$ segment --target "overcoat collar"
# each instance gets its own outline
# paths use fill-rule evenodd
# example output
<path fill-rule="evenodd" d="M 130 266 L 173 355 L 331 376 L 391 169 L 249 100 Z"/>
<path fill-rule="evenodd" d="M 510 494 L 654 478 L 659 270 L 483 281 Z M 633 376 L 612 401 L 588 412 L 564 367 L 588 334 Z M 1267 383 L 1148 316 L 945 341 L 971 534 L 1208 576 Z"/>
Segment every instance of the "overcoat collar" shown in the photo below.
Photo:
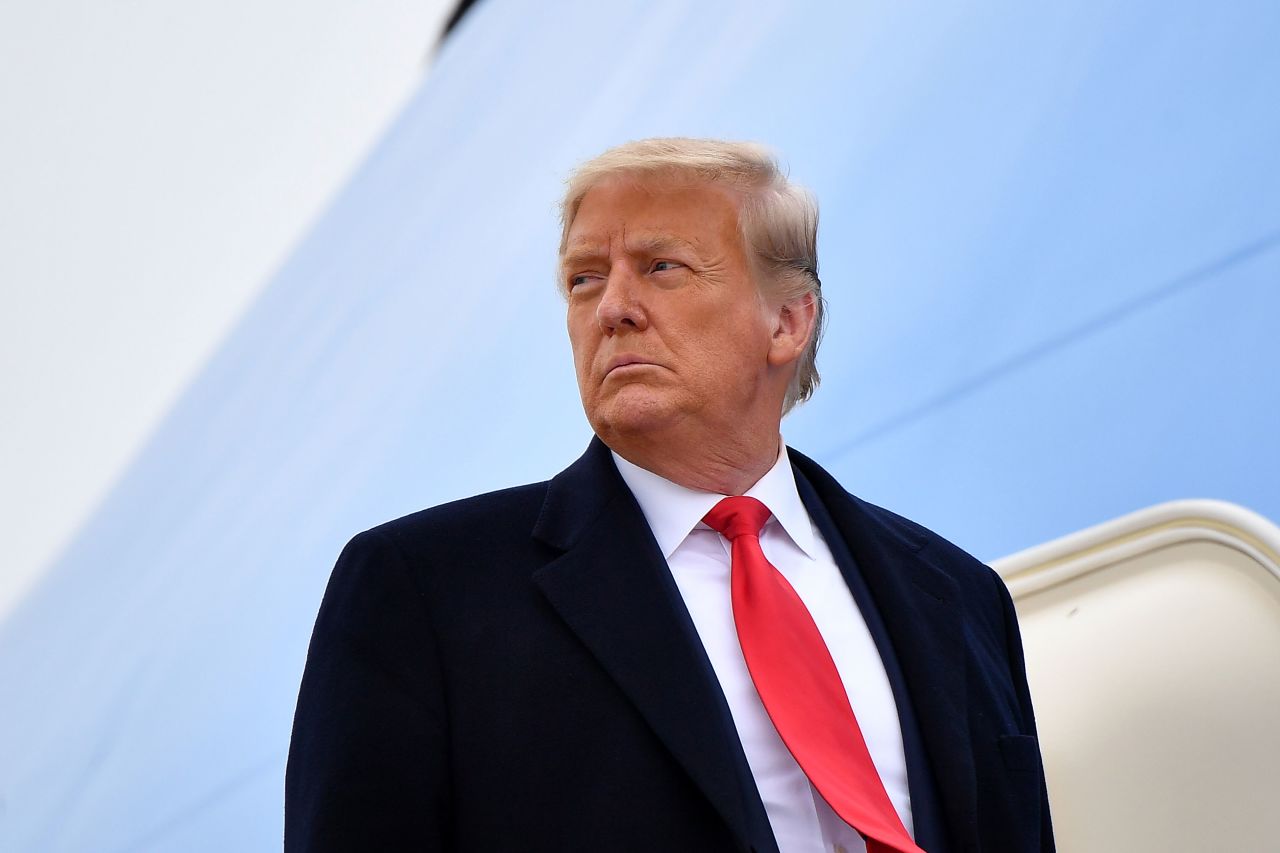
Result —
<path fill-rule="evenodd" d="M 533 580 L 562 619 L 602 665 L 735 834 L 742 850 L 773 851 L 777 849 L 753 783 L 741 773 L 746 764 L 725 700 L 663 556 L 639 508 L 602 442 L 594 438 L 585 455 L 551 481 L 533 536 L 565 553 L 534 573 Z"/>
<path fill-rule="evenodd" d="M 602 442 L 595 438 L 582 457 L 551 481 L 533 537 L 565 553 L 534 573 L 534 581 L 565 622 L 603 666 L 730 827 L 744 848 L 775 849 L 754 787 L 744 785 L 737 770 L 746 764 L 722 693 L 664 559 L 636 503 Z M 908 686 L 937 783 L 951 837 L 965 847 L 976 831 L 975 773 L 967 728 L 965 658 L 954 580 L 921 549 L 928 535 L 913 524 L 855 499 L 813 461 L 790 449 L 792 464 L 808 478 L 849 547 L 882 616 Z"/>
<path fill-rule="evenodd" d="M 959 850 L 976 844 L 977 820 L 976 780 L 967 710 L 966 646 L 955 580 L 924 546 L 933 535 L 913 523 L 864 502 L 848 493 L 818 464 L 789 447 L 792 465 L 809 480 L 848 546 L 879 611 L 900 666 L 918 720 L 927 755 L 934 772 L 949 835 Z"/>

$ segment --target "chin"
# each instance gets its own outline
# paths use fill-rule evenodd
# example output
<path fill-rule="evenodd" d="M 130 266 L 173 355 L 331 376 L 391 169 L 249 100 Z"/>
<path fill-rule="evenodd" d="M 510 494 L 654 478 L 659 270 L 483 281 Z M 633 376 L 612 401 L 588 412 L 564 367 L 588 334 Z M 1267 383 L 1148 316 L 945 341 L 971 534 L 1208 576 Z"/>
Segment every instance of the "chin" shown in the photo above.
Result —
<path fill-rule="evenodd" d="M 596 433 L 603 439 L 614 437 L 621 439 L 634 438 L 658 433 L 679 419 L 679 412 L 671 401 L 649 395 L 624 394 L 602 403 L 588 413 L 588 419 Z"/>

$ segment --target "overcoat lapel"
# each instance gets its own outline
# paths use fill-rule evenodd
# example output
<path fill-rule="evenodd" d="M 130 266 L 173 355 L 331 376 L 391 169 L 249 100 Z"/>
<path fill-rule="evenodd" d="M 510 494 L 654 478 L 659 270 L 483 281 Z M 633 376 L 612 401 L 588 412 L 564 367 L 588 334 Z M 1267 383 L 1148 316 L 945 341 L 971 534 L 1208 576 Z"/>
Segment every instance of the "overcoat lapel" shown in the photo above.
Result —
<path fill-rule="evenodd" d="M 635 500 L 620 477 L 606 447 L 596 438 L 581 459 L 553 480 L 533 535 L 565 553 L 533 574 L 533 579 L 560 617 L 592 653 L 735 833 L 743 848 L 774 844 L 750 829 L 744 795 L 737 754 L 741 751 L 721 692 L 667 565 Z"/>
<path fill-rule="evenodd" d="M 971 845 L 976 835 L 976 780 L 968 726 L 964 640 L 954 580 L 920 551 L 924 538 L 909 522 L 871 508 L 844 490 L 825 470 L 801 454 L 789 449 L 792 463 L 809 479 L 850 549 L 880 613 L 899 663 L 920 725 L 921 735 L 936 777 L 938 792 L 952 839 L 963 849 Z"/>

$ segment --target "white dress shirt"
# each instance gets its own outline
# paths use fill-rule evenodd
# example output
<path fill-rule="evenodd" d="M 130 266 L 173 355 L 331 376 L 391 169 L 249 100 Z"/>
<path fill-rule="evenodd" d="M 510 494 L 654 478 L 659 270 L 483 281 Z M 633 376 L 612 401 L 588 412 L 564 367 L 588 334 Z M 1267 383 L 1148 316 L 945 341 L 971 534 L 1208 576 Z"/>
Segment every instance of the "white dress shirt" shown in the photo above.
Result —
<path fill-rule="evenodd" d="M 814 789 L 776 731 L 756 691 L 742 655 L 732 616 L 729 541 L 700 521 L 724 496 L 685 488 L 614 455 L 616 466 L 637 500 L 665 558 L 720 683 L 781 853 L 866 851 L 863 839 L 838 817 Z M 759 537 L 764 555 L 790 582 L 808 609 L 831 652 L 875 766 L 893 804 L 909 833 L 913 832 L 904 750 L 895 701 L 878 649 L 830 551 L 799 497 L 790 463 L 783 448 L 775 465 L 746 494 L 763 502 L 773 514 Z"/>

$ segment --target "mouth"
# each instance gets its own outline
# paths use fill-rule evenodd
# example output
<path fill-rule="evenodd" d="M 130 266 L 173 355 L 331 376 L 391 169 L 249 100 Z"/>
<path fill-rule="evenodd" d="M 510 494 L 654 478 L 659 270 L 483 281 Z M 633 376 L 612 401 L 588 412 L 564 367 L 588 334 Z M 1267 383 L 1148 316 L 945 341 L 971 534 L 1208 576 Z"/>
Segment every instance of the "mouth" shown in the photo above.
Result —
<path fill-rule="evenodd" d="M 626 373 L 641 368 L 658 366 L 656 364 L 637 355 L 620 355 L 612 358 L 608 361 L 604 373 L 606 377 L 615 373 Z"/>

